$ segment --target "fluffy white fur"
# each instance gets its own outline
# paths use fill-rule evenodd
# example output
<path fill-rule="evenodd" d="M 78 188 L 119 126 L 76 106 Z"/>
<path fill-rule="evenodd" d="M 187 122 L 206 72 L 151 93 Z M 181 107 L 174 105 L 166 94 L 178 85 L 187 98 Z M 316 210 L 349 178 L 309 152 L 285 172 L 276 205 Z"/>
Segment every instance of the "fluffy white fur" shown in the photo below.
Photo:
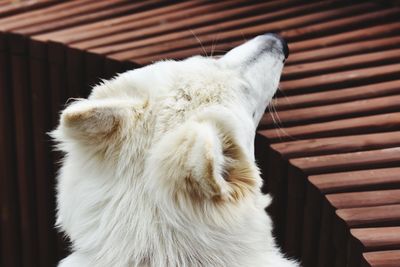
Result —
<path fill-rule="evenodd" d="M 255 163 L 253 143 L 257 124 L 277 88 L 284 60 L 279 41 L 274 36 L 264 35 L 256 38 L 234 49 L 219 59 L 196 56 L 183 61 L 165 61 L 124 73 L 95 87 L 88 99 L 77 100 L 62 112 L 59 126 L 52 134 L 57 143 L 57 148 L 65 153 L 58 181 L 58 208 L 57 225 L 72 241 L 72 254 L 60 262 L 59 266 L 67 267 L 105 266 L 129 267 L 226 266 L 233 267 L 260 266 L 289 267 L 297 264 L 284 258 L 275 245 L 271 232 L 272 224 L 264 209 L 269 204 L 269 198 L 260 192 L 261 179 Z"/>

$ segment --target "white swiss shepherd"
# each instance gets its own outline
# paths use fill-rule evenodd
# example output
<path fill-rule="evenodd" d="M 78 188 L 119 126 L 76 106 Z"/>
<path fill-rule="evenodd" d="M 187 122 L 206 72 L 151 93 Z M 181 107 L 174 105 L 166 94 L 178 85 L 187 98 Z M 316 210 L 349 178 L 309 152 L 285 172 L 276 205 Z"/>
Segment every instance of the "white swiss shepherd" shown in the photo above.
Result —
<path fill-rule="evenodd" d="M 267 34 L 255 38 L 232 50 L 219 59 L 197 56 L 181 61 L 165 61 L 124 73 L 95 87 L 88 99 L 81 99 L 68 106 L 62 113 L 59 127 L 51 133 L 58 147 L 65 155 L 58 179 L 58 204 L 57 225 L 72 241 L 72 254 L 60 262 L 61 267 L 112 267 L 173 267 L 224 266 L 228 267 L 299 266 L 295 262 L 285 259 L 276 246 L 271 233 L 272 224 L 264 209 L 271 200 L 260 192 L 261 180 L 254 158 L 254 140 L 256 127 L 277 88 L 287 51 L 287 45 L 277 35 Z"/>

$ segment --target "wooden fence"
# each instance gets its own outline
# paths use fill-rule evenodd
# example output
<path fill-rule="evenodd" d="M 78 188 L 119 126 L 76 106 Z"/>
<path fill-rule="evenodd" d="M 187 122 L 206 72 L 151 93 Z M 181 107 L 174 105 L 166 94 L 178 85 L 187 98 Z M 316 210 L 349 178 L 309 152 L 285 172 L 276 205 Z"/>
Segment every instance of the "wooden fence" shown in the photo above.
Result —
<path fill-rule="evenodd" d="M 291 52 L 282 76 L 281 89 L 273 103 L 275 113 L 266 113 L 260 125 L 256 140 L 256 154 L 266 182 L 263 190 L 272 194 L 274 198 L 270 211 L 276 226 L 275 231 L 280 244 L 288 254 L 301 260 L 305 266 L 399 266 L 400 256 L 400 10 L 395 1 L 311 1 L 289 0 L 267 1 L 207 1 L 199 0 L 176 2 L 161 0 L 139 1 L 118 0 L 40 1 L 17 1 L 0 0 L 0 216 L 0 262 L 1 266 L 53 266 L 67 252 L 67 241 L 54 230 L 55 199 L 54 192 L 58 155 L 52 152 L 50 138 L 45 134 L 57 124 L 59 112 L 69 97 L 86 97 L 94 84 L 117 73 L 165 58 L 181 59 L 196 54 L 218 55 L 254 36 L 268 32 L 277 32 L 288 41 Z"/>

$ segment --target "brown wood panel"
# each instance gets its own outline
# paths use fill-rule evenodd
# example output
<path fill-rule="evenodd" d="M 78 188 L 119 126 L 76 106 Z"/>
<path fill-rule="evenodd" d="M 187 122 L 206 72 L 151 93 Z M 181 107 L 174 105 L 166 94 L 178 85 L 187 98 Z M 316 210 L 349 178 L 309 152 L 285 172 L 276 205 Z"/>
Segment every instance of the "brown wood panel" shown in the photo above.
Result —
<path fill-rule="evenodd" d="M 53 0 L 42 0 L 38 1 L 34 0 L 29 0 L 27 1 L 12 2 L 10 1 L 3 1 L 1 2 L 0 11 L 0 17 L 6 17 L 24 12 L 33 10 L 45 7 L 53 4 L 57 1 Z"/>
<path fill-rule="evenodd" d="M 207 45 L 202 44 L 202 43 L 199 39 L 198 44 L 200 44 L 196 47 L 179 50 L 178 51 L 166 52 L 161 54 L 141 57 L 137 58 L 135 56 L 135 61 L 139 64 L 146 64 L 149 62 L 154 62 L 161 58 L 168 58 L 177 60 L 182 59 L 189 57 L 193 55 L 212 56 L 216 56 L 227 53 L 232 47 L 242 44 L 243 40 L 230 41 L 224 42 L 218 42 L 216 37 L 215 42 L 211 44 Z M 120 55 L 108 55 L 112 58 L 118 59 Z"/>
<path fill-rule="evenodd" d="M 293 203 L 304 203 L 304 215 L 305 220 L 303 224 L 303 242 L 301 246 L 303 250 L 303 263 L 310 265 L 315 264 L 316 258 L 316 251 L 318 251 L 318 236 L 321 211 L 322 196 L 315 188 L 304 185 L 302 181 L 305 177 L 292 178 L 284 171 L 287 169 L 286 159 L 303 156 L 311 156 L 340 153 L 352 151 L 368 150 L 369 149 L 398 146 L 397 142 L 391 143 L 392 138 L 397 139 L 399 135 L 396 131 L 391 133 L 384 133 L 365 135 L 312 139 L 272 144 L 266 165 L 263 169 L 267 169 L 268 189 L 274 198 L 272 205 L 269 209 L 274 221 L 277 226 L 277 232 L 280 237 L 285 237 L 285 231 L 279 227 L 285 222 L 286 215 L 281 212 L 287 209 L 290 214 L 294 207 Z M 303 212 L 302 204 L 300 205 L 294 215 L 288 215 L 287 221 L 291 225 L 290 229 L 286 229 L 288 235 L 295 235 L 295 243 L 299 244 L 301 237 L 297 236 L 301 228 L 293 228 L 293 224 L 294 218 Z M 298 256 L 300 252 L 299 245 L 293 245 L 289 242 L 286 247 L 292 255 Z M 291 196 L 292 200 L 290 205 L 287 204 L 286 196 Z M 288 179 L 292 179 L 295 183 L 287 184 Z M 259 132 L 259 138 L 263 137 L 262 132 Z M 285 190 L 289 185 L 289 193 Z M 293 198 L 296 194 L 299 198 Z M 296 173 L 297 171 L 288 171 Z"/>
<path fill-rule="evenodd" d="M 79 0 L 81 1 L 58 2 L 54 5 L 49 6 L 49 7 L 27 12 L 22 13 L 17 15 L 0 19 L 0 29 L 3 31 L 10 31 L 26 26 L 31 26 L 40 23 L 46 22 L 46 18 L 51 15 L 54 18 L 57 13 L 64 10 L 73 9 L 82 5 L 88 4 L 93 2 L 93 0 Z"/>
<path fill-rule="evenodd" d="M 363 253 L 363 257 L 361 267 L 397 267 L 400 261 L 400 250 L 386 250 L 388 251 L 383 251 L 371 252 Z"/>
<path fill-rule="evenodd" d="M 323 60 L 335 58 L 342 56 L 345 56 L 359 54 L 366 52 L 380 51 L 386 49 L 399 47 L 400 38 L 396 32 L 392 34 L 388 34 L 387 37 L 375 36 L 370 37 L 375 39 L 365 40 L 355 40 L 349 39 L 346 43 L 338 45 L 332 45 L 328 47 L 316 48 L 309 51 L 305 51 L 292 53 L 285 64 L 288 66 L 295 64 L 311 62 L 316 62 L 320 60 Z"/>
<path fill-rule="evenodd" d="M 29 54 L 28 58 L 30 87 L 32 96 L 31 103 L 32 108 L 31 113 L 34 124 L 32 129 L 34 149 L 33 159 L 35 167 L 35 183 L 37 215 L 37 230 L 38 236 L 37 245 L 39 266 L 48 266 L 56 263 L 56 232 L 54 228 L 55 207 L 54 190 L 55 186 L 52 166 L 51 149 L 52 145 L 49 136 L 46 134 L 55 126 L 51 124 L 51 106 L 43 103 L 43 99 L 49 99 L 49 90 L 47 76 L 48 69 L 47 60 L 47 51 L 46 46 L 36 42 L 29 42 Z"/>
<path fill-rule="evenodd" d="M 399 226 L 399 221 L 398 217 L 399 205 L 386 205 L 380 206 L 344 209 L 335 211 L 338 219 L 335 222 L 334 231 L 333 235 L 335 244 L 335 250 L 337 251 L 335 261 L 335 266 L 341 266 L 344 262 L 349 266 L 359 266 L 361 261 L 362 253 L 366 251 L 392 249 L 400 248 L 398 243 L 398 237 L 396 237 L 396 228 L 391 226 Z M 383 236 L 374 236 L 378 240 L 370 240 L 365 234 L 375 228 L 365 228 L 367 227 L 379 227 L 375 234 L 378 235 L 382 229 L 387 229 L 390 233 L 390 229 L 394 229 L 394 239 Z M 360 231 L 362 238 L 361 241 L 357 236 Z M 356 229 L 349 229 L 354 227 L 358 227 Z M 374 241 L 378 241 L 378 243 L 373 244 Z M 346 247 L 348 249 L 342 249 Z"/>
<path fill-rule="evenodd" d="M 164 18 L 164 15 L 181 9 L 199 5 L 204 2 L 201 0 L 172 4 L 165 6 L 163 0 L 151 0 L 149 1 L 141 2 L 137 3 L 137 7 L 140 11 L 110 19 L 100 20 L 102 21 L 82 25 L 38 35 L 32 38 L 43 41 L 51 39 L 64 44 L 68 44 L 80 41 L 87 40 L 113 33 L 114 34 L 125 30 L 125 25 L 133 26 L 129 24 L 135 21 L 148 19 L 152 17 Z M 140 10 L 145 7 L 152 6 L 155 8 Z"/>
<path fill-rule="evenodd" d="M 288 40 L 292 42 L 297 39 L 314 38 L 319 36 L 337 33 L 342 31 L 351 29 L 353 30 L 366 25 L 379 22 L 386 22 L 392 18 L 395 18 L 399 13 L 399 8 L 395 8 L 391 7 L 383 10 L 379 10 L 374 12 L 370 12 L 358 14 L 354 14 L 353 16 L 344 18 L 335 19 L 335 20 L 317 24 L 302 28 L 303 29 L 294 29 L 280 32 L 281 36 Z M 380 9 L 378 6 L 373 6 L 374 10 Z"/>
<path fill-rule="evenodd" d="M 351 229 L 351 238 L 349 242 L 348 257 L 348 264 L 353 264 L 349 266 L 358 266 L 361 262 L 361 252 L 383 250 L 387 250 L 400 249 L 400 227 L 380 227 L 376 228 L 369 228 Z"/>
<path fill-rule="evenodd" d="M 301 141 L 288 142 L 273 144 L 272 143 L 266 166 L 273 166 L 273 168 L 264 167 L 267 169 L 267 177 L 272 178 L 268 180 L 268 189 L 274 198 L 274 201 L 269 209 L 272 215 L 280 237 L 284 235 L 284 230 L 280 228 L 285 219 L 285 214 L 281 212 L 286 210 L 286 197 L 293 194 L 286 192 L 287 182 L 287 174 L 284 170 L 288 167 L 285 159 L 304 156 L 310 156 L 339 153 L 364 150 L 387 147 L 394 147 L 398 146 L 398 141 L 391 144 L 391 140 L 398 139 L 399 133 L 393 132 L 391 133 L 386 133 L 366 135 L 312 139 Z M 311 236 L 310 231 L 318 232 L 319 214 L 317 211 L 321 209 L 320 204 L 320 194 L 313 192 L 314 188 L 308 188 L 302 193 L 297 193 L 301 195 L 313 195 L 307 197 L 305 203 L 305 218 L 307 219 L 304 224 L 306 234 L 304 235 L 302 247 L 308 249 L 306 252 L 318 251 L 317 242 L 317 236 L 313 236 L 314 240 L 306 238 Z M 310 265 L 309 258 L 316 255 L 309 255 L 302 261 Z M 293 188 L 301 188 L 301 185 L 296 184 Z M 263 137 L 261 131 L 259 139 Z"/>
<path fill-rule="evenodd" d="M 360 227 L 380 226 L 393 224 L 395 225 L 400 224 L 400 205 L 396 204 L 392 205 L 386 205 L 378 206 L 362 207 L 339 209 L 336 212 L 338 217 L 345 221 L 349 228 Z M 398 194 L 400 192 L 394 192 Z"/>
<path fill-rule="evenodd" d="M 359 240 L 366 250 L 366 251 L 370 251 L 378 249 L 387 249 L 398 248 L 400 244 L 399 242 L 400 234 L 400 227 L 377 227 L 373 228 L 369 228 L 351 229 L 351 233 L 353 237 Z"/>
<path fill-rule="evenodd" d="M 259 132 L 266 136 L 271 143 L 287 141 L 295 141 L 301 139 L 320 137 L 341 136 L 351 135 L 363 133 L 368 133 L 390 131 L 400 129 L 400 113 L 396 112 L 384 114 L 337 120 L 289 127 L 278 127 L 274 129 L 263 130 Z M 264 128 L 264 125 L 260 124 L 260 128 Z"/>
<path fill-rule="evenodd" d="M 400 204 L 400 189 L 393 189 L 391 190 L 381 190 L 371 191 L 353 192 L 330 194 L 326 195 L 327 200 L 337 209 L 345 209 L 357 207 L 369 207 L 382 205 L 395 204 Z M 342 214 L 345 214 L 345 212 L 342 211 Z"/>
<path fill-rule="evenodd" d="M 253 24 L 265 23 L 284 17 L 293 16 L 314 7 L 308 3 L 302 6 L 297 5 L 293 5 L 300 2 L 296 0 L 286 0 L 284 1 L 275 1 L 261 6 L 267 11 L 263 14 L 246 17 L 239 17 L 226 21 L 216 22 L 211 25 L 196 27 L 192 27 L 190 31 L 185 30 L 172 32 L 147 38 L 143 38 L 134 42 L 117 45 L 117 49 L 121 51 L 111 55 L 114 58 L 124 59 L 129 58 L 136 61 L 136 58 L 133 58 L 134 49 L 144 47 L 151 55 L 151 53 L 159 43 L 163 43 L 183 39 L 181 38 L 193 37 L 193 33 L 197 36 L 204 34 L 213 32 L 217 34 L 217 32 Z M 225 40 L 219 39 L 222 43 Z M 231 48 L 232 44 L 228 47 Z M 181 54 L 187 54 L 187 52 Z"/>
<path fill-rule="evenodd" d="M 157 16 L 134 22 L 123 26 L 137 29 L 134 31 L 125 31 L 115 35 L 103 36 L 101 38 L 75 43 L 73 47 L 81 49 L 91 49 L 92 52 L 101 52 L 98 54 L 106 54 L 114 52 L 117 48 L 112 44 L 125 43 L 133 43 L 133 41 L 147 37 L 183 29 L 187 30 L 194 26 L 201 25 L 218 21 L 231 17 L 237 17 L 239 14 L 253 11 L 258 9 L 260 5 L 265 5 L 265 3 L 256 5 L 256 8 L 251 6 L 239 7 L 235 9 L 220 10 L 225 8 L 237 6 L 240 1 L 231 1 L 227 3 L 217 2 L 199 6 L 195 6 L 191 8 L 179 10 L 172 13 L 167 13 L 159 19 Z M 162 23 L 163 20 L 171 21 L 168 23 Z M 103 47 L 103 50 L 96 48 Z"/>
<path fill-rule="evenodd" d="M 321 5 L 325 5 L 326 11 L 319 12 L 278 21 L 269 23 L 221 32 L 217 35 L 219 39 L 230 40 L 234 41 L 240 39 L 242 41 L 243 37 L 250 38 L 262 33 L 280 31 L 285 28 L 293 28 L 319 22 L 328 20 L 334 17 L 341 16 L 351 13 L 354 13 L 360 7 L 337 7 L 337 2 L 330 3 L 329 1 L 315 3 L 315 8 L 325 8 Z M 161 53 L 190 48 L 198 46 L 198 39 L 187 38 L 177 42 L 171 42 L 163 44 L 160 44 L 158 48 L 152 56 L 147 55 L 146 58 L 163 58 L 166 56 Z M 214 33 L 199 35 L 199 39 L 204 46 L 215 42 L 216 34 Z M 95 49 L 95 52 L 108 53 L 99 48 L 100 49 Z M 326 5 L 331 5 L 331 9 L 327 9 Z M 133 58 L 138 55 L 129 54 Z"/>
<path fill-rule="evenodd" d="M 20 223 L 22 242 L 21 252 L 23 256 L 22 259 L 23 266 L 38 266 L 38 248 L 36 242 L 37 238 L 37 213 L 35 204 L 36 192 L 31 189 L 35 187 L 34 181 L 35 177 L 35 167 L 32 160 L 34 151 L 33 150 L 32 129 L 33 125 L 31 114 L 31 96 L 29 82 L 29 65 L 27 59 L 27 43 L 25 37 L 14 35 L 9 35 L 10 58 L 11 68 L 11 78 L 15 132 L 15 140 L 17 180 L 18 183 L 20 212 Z"/>
<path fill-rule="evenodd" d="M 47 61 L 49 66 L 48 71 L 50 94 L 50 101 L 52 120 L 52 125 L 56 125 L 58 122 L 59 112 L 62 108 L 66 101 L 68 96 L 67 91 L 66 65 L 65 50 L 63 46 L 49 42 L 46 46 L 47 46 L 47 54 L 48 56 Z"/>
<path fill-rule="evenodd" d="M 189 31 L 181 31 L 164 34 L 164 35 L 137 41 L 131 44 L 122 44 L 116 47 L 120 50 L 125 50 L 130 49 L 129 51 L 113 53 L 111 56 L 118 59 L 128 59 L 137 60 L 137 57 L 153 59 L 158 55 L 161 57 L 168 57 L 170 51 L 180 48 L 179 51 L 190 49 L 193 46 L 185 44 L 184 46 L 176 47 L 178 45 L 172 40 L 192 40 L 193 35 L 191 31 L 201 40 L 204 46 L 208 44 L 205 41 L 206 36 L 210 36 L 215 39 L 224 40 L 220 35 L 228 30 L 235 30 L 238 28 L 243 28 L 243 34 L 247 34 L 246 26 L 251 26 L 268 23 L 271 27 L 279 19 L 294 17 L 301 15 L 305 13 L 314 11 L 321 7 L 321 4 L 309 3 L 303 3 L 301 6 L 297 5 L 293 7 L 296 1 L 279 1 L 277 2 L 265 3 L 260 10 L 264 9 L 267 13 L 259 15 L 231 20 L 200 27 L 194 28 Z M 367 4 L 363 6 L 358 6 L 360 10 L 372 6 Z M 185 55 L 176 54 L 175 58 L 181 58 Z M 161 51 L 159 41 L 163 47 Z M 325 7 L 328 3 L 322 3 Z M 100 47 L 97 51 L 103 51 Z M 279 11 L 279 7 L 284 7 Z M 344 9 L 343 14 L 347 13 Z M 132 50 L 134 47 L 139 49 Z M 157 50 L 157 54 L 153 53 Z"/>
<path fill-rule="evenodd" d="M 291 94 L 296 94 L 312 92 L 317 90 L 321 90 L 321 86 L 325 90 L 355 85 L 359 85 L 379 81 L 399 78 L 400 70 L 400 64 L 391 64 L 382 66 L 363 68 L 326 74 L 294 80 L 282 82 L 280 87 L 283 92 L 288 95 Z"/>
<path fill-rule="evenodd" d="M 47 72 L 49 91 L 49 97 L 51 117 L 52 130 L 57 125 L 59 118 L 59 111 L 63 109 L 69 96 L 67 91 L 66 64 L 65 52 L 64 47 L 53 43 L 44 44 L 47 51 L 47 62 L 48 68 Z M 60 233 L 56 237 L 56 256 L 58 260 L 66 256 L 69 245 L 66 238 Z M 63 156 L 58 152 L 52 150 L 51 159 L 53 170 L 59 167 L 59 163 Z M 55 174 L 53 173 L 51 177 L 55 179 Z M 55 180 L 51 181 L 55 184 Z M 51 197 L 55 198 L 55 194 Z M 33 39 L 32 42 L 36 42 Z M 54 186 L 52 190 L 55 190 Z M 52 202 L 55 203 L 54 199 Z"/>
<path fill-rule="evenodd" d="M 317 187 L 318 187 L 321 192 L 325 193 L 342 192 L 366 190 L 381 188 L 398 188 L 400 185 L 400 167 L 393 167 L 391 168 L 385 168 L 351 171 L 314 175 L 309 176 L 309 181 Z"/>
<path fill-rule="evenodd" d="M 304 212 L 303 233 L 301 246 L 302 252 L 302 263 L 306 266 L 315 266 L 318 258 L 318 266 L 327 265 L 327 260 L 340 257 L 346 258 L 346 254 L 339 253 L 337 256 L 333 254 L 334 249 L 329 241 L 335 238 L 341 240 L 347 240 L 347 236 L 337 237 L 341 231 L 332 234 L 332 220 L 336 220 L 334 213 L 335 209 L 340 209 L 336 213 L 340 220 L 344 221 L 345 225 L 340 226 L 339 229 L 354 227 L 363 227 L 396 225 L 400 225 L 399 213 L 400 193 L 400 189 L 359 192 L 339 193 L 327 195 L 326 197 L 329 203 L 323 204 L 325 200 L 318 187 L 307 184 L 305 200 Z M 323 206 L 328 206 L 329 210 L 323 211 Z"/>
<path fill-rule="evenodd" d="M 391 22 L 393 23 L 388 23 L 371 27 L 371 26 L 357 30 L 353 30 L 342 33 L 334 34 L 326 37 L 314 38 L 309 40 L 294 42 L 288 45 L 290 49 L 293 53 L 303 51 L 324 47 L 347 43 L 348 40 L 355 41 L 362 41 L 379 37 L 384 37 L 391 34 L 398 33 L 400 29 L 400 24 L 397 22 Z"/>
<path fill-rule="evenodd" d="M 334 137 L 311 139 L 272 144 L 271 148 L 281 153 L 286 158 L 291 158 L 307 156 L 314 156 L 331 154 L 335 154 L 365 150 L 372 150 L 380 148 L 396 147 L 400 145 L 400 134 L 399 130 L 394 132 L 390 132 L 369 134 L 348 136 Z"/>
<path fill-rule="evenodd" d="M 398 104 L 400 100 L 400 95 L 387 96 L 374 98 L 364 99 L 334 104 L 328 104 L 321 106 L 310 107 L 286 110 L 278 113 L 279 122 L 281 126 L 289 126 L 303 124 L 340 119 L 351 117 L 357 117 L 382 113 L 386 113 L 398 111 L 400 110 L 400 108 Z M 276 120 L 271 113 L 266 113 L 262 119 L 262 125 L 269 127 L 273 127 Z"/>
<path fill-rule="evenodd" d="M 352 169 L 368 169 L 392 166 L 398 164 L 399 152 L 399 148 L 390 148 L 380 150 L 356 152 L 321 156 L 298 158 L 289 160 L 288 182 L 286 226 L 285 247 L 291 255 L 300 256 L 315 250 L 304 251 L 305 249 L 311 247 L 306 244 L 302 246 L 302 242 L 305 240 L 302 236 L 302 232 L 308 233 L 309 229 L 302 229 L 312 226 L 317 232 L 318 230 L 321 209 L 319 204 L 317 207 L 315 201 L 307 201 L 307 196 L 312 195 L 314 188 L 309 186 L 307 179 L 307 175 L 315 173 L 331 172 L 342 171 Z M 306 217 L 305 211 L 312 209 L 306 205 L 314 207 L 314 219 Z M 309 243 L 316 244 L 315 239 L 311 239 Z"/>
<path fill-rule="evenodd" d="M 0 265 L 5 266 L 14 266 L 18 267 L 22 266 L 22 261 L 19 252 L 22 246 L 21 233 L 19 217 L 20 209 L 19 200 L 18 183 L 16 173 L 15 132 L 13 106 L 13 94 L 11 90 L 11 82 L 10 78 L 11 74 L 10 65 L 10 60 L 6 35 L 0 35 L 0 148 L 0 212 L 2 216 L 0 216 L 1 245 L 0 258 Z"/>
<path fill-rule="evenodd" d="M 264 116 L 256 142 L 256 150 L 266 183 L 262 190 L 272 193 L 274 200 L 269 210 L 275 223 L 278 242 L 286 248 L 289 254 L 301 259 L 304 266 L 358 266 L 362 259 L 369 264 L 364 251 L 388 249 L 384 247 L 365 248 L 349 231 L 352 226 L 398 225 L 396 212 L 389 213 L 398 203 L 399 187 L 399 144 L 400 116 L 398 102 L 400 72 L 399 57 L 399 8 L 383 2 L 313 1 L 288 0 L 263 2 L 255 1 L 248 2 L 238 1 L 213 2 L 199 0 L 184 2 L 170 2 L 162 0 L 135 2 L 124 0 L 101 0 L 61 1 L 29 1 L 16 4 L 13 10 L 7 1 L 0 2 L 0 30 L 7 33 L 0 33 L 0 66 L 5 72 L 0 74 L 0 94 L 9 104 L 1 107 L 2 111 L 14 111 L 15 117 L 0 116 L 0 125 L 15 124 L 13 132 L 0 131 L 0 145 L 5 144 L 7 153 L 0 154 L 6 160 L 0 164 L 2 174 L 15 178 L 13 182 L 3 179 L 1 210 L 11 213 L 10 219 L 0 226 L 1 250 L 1 263 L 6 266 L 50 266 L 65 253 L 63 244 L 52 231 L 54 201 L 52 167 L 49 162 L 59 160 L 59 155 L 50 153 L 46 132 L 58 122 L 58 112 L 69 97 L 86 96 L 91 88 L 101 77 L 108 78 L 122 71 L 165 58 L 179 59 L 196 54 L 220 54 L 250 37 L 270 31 L 279 32 L 288 40 L 291 52 L 281 83 L 281 90 L 273 102 L 278 114 Z M 19 260 L 18 253 L 22 250 L 24 257 Z M 11 55 L 7 49 L 8 44 L 12 48 Z M 12 80 L 7 81 L 7 71 Z"/>
<path fill-rule="evenodd" d="M 43 23 L 36 25 L 22 28 L 15 31 L 21 34 L 28 35 L 38 34 L 54 30 L 62 29 L 68 27 L 70 27 L 84 23 L 88 23 L 94 21 L 102 19 L 110 18 L 128 13 L 137 10 L 138 6 L 138 3 L 131 3 L 122 1 L 113 3 L 110 1 L 110 6 L 97 4 L 97 5 L 90 6 L 92 10 L 87 10 L 83 11 L 80 9 L 74 14 L 67 14 L 64 18 L 59 16 L 56 20 L 49 22 Z M 108 3 L 107 1 L 104 3 Z"/>
<path fill-rule="evenodd" d="M 297 258 L 301 258 L 302 252 L 302 239 L 303 219 L 303 215 L 305 204 L 306 178 L 306 174 L 300 169 L 288 164 L 287 189 L 286 210 L 285 233 L 285 239 L 284 248 L 290 256 L 293 256 Z"/>
<path fill-rule="evenodd" d="M 345 170 L 358 169 L 376 167 L 385 167 L 389 165 L 393 165 L 398 164 L 398 160 L 400 156 L 400 147 L 393 147 L 384 149 L 365 151 L 347 153 L 327 155 L 312 157 L 306 157 L 293 159 L 289 160 L 291 164 L 310 174 L 314 174 L 328 172 L 333 172 Z"/>
<path fill-rule="evenodd" d="M 400 92 L 400 88 L 399 86 L 400 80 L 395 80 L 379 83 L 373 83 L 362 86 L 353 87 L 335 90 L 331 90 L 324 92 L 319 92 L 307 94 L 275 98 L 272 103 L 274 110 L 279 111 L 283 110 L 300 108 L 318 106 L 333 104 L 365 99 L 390 95 L 398 95 Z"/>
<path fill-rule="evenodd" d="M 399 62 L 400 49 L 393 49 L 382 51 L 369 53 L 365 53 L 361 55 L 350 56 L 316 62 L 314 63 L 308 63 L 298 64 L 293 66 L 289 66 L 284 69 L 282 79 L 285 80 L 289 80 L 313 76 L 327 73 L 351 69 L 367 66 L 371 67 L 372 66 L 384 65 L 390 63 L 395 63 Z"/>
<path fill-rule="evenodd" d="M 342 209 L 358 207 L 369 207 L 396 204 L 400 204 L 400 196 L 398 188 L 393 190 L 380 190 L 360 192 L 338 193 L 330 194 L 326 195 L 326 199 L 323 199 L 320 223 L 320 229 L 319 233 L 308 233 L 304 232 L 303 234 L 318 235 L 316 237 L 318 244 L 318 266 L 330 266 L 336 256 L 334 252 L 335 250 L 331 241 L 335 238 L 339 239 L 332 233 L 333 229 L 333 221 L 336 220 L 335 209 Z M 338 246 L 337 250 L 340 250 L 337 256 L 339 258 L 343 251 Z M 385 186 L 388 184 L 380 184 L 378 182 L 375 186 Z M 347 240 L 346 236 L 342 237 L 342 239 Z M 321 189 L 316 186 L 316 188 Z"/>

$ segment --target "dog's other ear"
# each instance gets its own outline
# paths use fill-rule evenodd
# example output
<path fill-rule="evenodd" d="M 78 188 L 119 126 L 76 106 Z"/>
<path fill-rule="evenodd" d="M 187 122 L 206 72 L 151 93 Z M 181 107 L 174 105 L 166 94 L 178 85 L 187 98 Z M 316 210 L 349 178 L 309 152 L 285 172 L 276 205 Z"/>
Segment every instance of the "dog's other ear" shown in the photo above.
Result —
<path fill-rule="evenodd" d="M 58 141 L 64 142 L 62 141 L 72 140 L 89 144 L 98 144 L 101 142 L 108 141 L 116 136 L 121 131 L 121 127 L 124 121 L 128 117 L 134 120 L 134 104 L 129 101 L 125 101 L 117 100 L 113 101 L 95 100 L 88 100 L 80 100 L 70 105 L 62 112 L 59 127 L 51 135 Z"/>
<path fill-rule="evenodd" d="M 151 165 L 153 170 L 151 183 L 168 192 L 172 199 L 184 204 L 188 199 L 197 203 L 201 203 L 208 200 L 220 203 L 226 201 L 236 201 L 244 197 L 251 191 L 258 189 L 260 183 L 258 169 L 246 156 L 243 150 L 235 139 L 230 129 L 226 129 L 223 124 L 207 121 L 196 121 L 187 123 L 163 137 L 161 141 L 152 152 Z"/>

